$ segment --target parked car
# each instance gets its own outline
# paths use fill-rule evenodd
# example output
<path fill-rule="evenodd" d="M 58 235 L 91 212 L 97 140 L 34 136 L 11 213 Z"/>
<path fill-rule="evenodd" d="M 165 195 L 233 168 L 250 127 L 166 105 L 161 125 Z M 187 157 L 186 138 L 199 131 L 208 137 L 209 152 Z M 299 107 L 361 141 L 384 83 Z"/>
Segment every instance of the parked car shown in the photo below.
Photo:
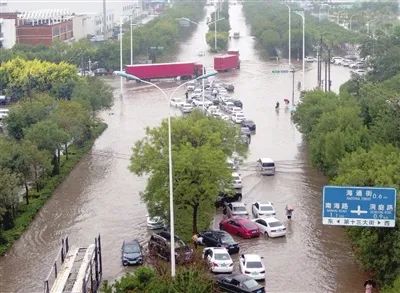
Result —
<path fill-rule="evenodd" d="M 243 238 L 250 238 L 259 237 L 260 235 L 260 231 L 257 225 L 250 220 L 242 217 L 235 217 L 231 218 L 228 218 L 221 221 L 219 225 L 220 230 L 224 230 L 233 235 L 237 235 Z"/>
<path fill-rule="evenodd" d="M 0 95 L 0 105 L 5 105 L 9 103 L 11 99 L 11 98 L 4 95 Z"/>
<path fill-rule="evenodd" d="M 368 72 L 364 69 L 357 69 L 353 70 L 353 73 L 357 75 L 363 75 L 367 73 Z"/>
<path fill-rule="evenodd" d="M 93 72 L 95 76 L 101 76 L 109 74 L 109 72 L 104 68 L 98 68 L 93 71 Z"/>
<path fill-rule="evenodd" d="M 240 124 L 244 119 L 245 121 L 245 117 L 243 113 L 239 112 L 235 113 L 231 116 L 231 118 L 234 123 Z"/>
<path fill-rule="evenodd" d="M 218 196 L 217 197 L 215 204 L 216 208 L 220 207 L 224 207 L 226 203 L 229 203 L 239 201 L 242 199 L 242 195 L 241 191 L 237 190 L 234 192 L 220 192 Z"/>
<path fill-rule="evenodd" d="M 245 204 L 241 202 L 233 202 L 229 203 L 226 203 L 224 207 L 223 213 L 225 214 L 229 217 L 239 216 L 243 216 L 248 217 L 248 213 Z"/>
<path fill-rule="evenodd" d="M 340 64 L 343 59 L 344 58 L 337 56 L 335 56 L 331 58 L 331 63 L 340 65 Z"/>
<path fill-rule="evenodd" d="M 241 189 L 243 187 L 241 178 L 240 174 L 236 172 L 232 172 L 232 184 L 234 189 Z"/>
<path fill-rule="evenodd" d="M 286 235 L 286 228 L 279 220 L 274 217 L 263 217 L 261 218 L 253 219 L 252 221 L 257 224 L 261 232 L 261 233 L 266 234 L 271 238 L 284 236 Z"/>
<path fill-rule="evenodd" d="M 308 57 L 305 57 L 305 62 L 311 63 L 315 61 L 315 58 L 310 56 L 306 56 Z"/>
<path fill-rule="evenodd" d="M 265 278 L 265 267 L 260 256 L 255 254 L 242 254 L 239 260 L 239 264 L 241 273 L 246 275 L 256 280 L 264 280 Z"/>
<path fill-rule="evenodd" d="M 257 218 L 261 216 L 271 216 L 276 215 L 276 212 L 271 202 L 268 201 L 264 203 L 256 202 L 252 204 L 252 212 L 254 216 L 255 217 Z"/>
<path fill-rule="evenodd" d="M 234 90 L 234 85 L 229 83 L 223 83 L 221 86 L 225 88 L 228 92 L 233 92 Z"/>
<path fill-rule="evenodd" d="M 261 159 L 257 160 L 257 168 L 263 176 L 264 175 L 274 175 L 275 173 L 275 164 L 273 160 L 269 158 L 259 158 Z"/>
<path fill-rule="evenodd" d="M 193 106 L 191 104 L 187 103 L 183 104 L 180 108 L 180 109 L 182 112 L 183 113 L 191 113 L 193 110 Z"/>
<path fill-rule="evenodd" d="M 171 98 L 170 101 L 170 105 L 174 107 L 181 107 L 186 103 L 184 99 L 180 98 Z"/>
<path fill-rule="evenodd" d="M 211 271 L 215 273 L 232 273 L 233 271 L 233 262 L 227 250 L 223 247 L 208 247 L 203 249 L 203 258 L 206 260 Z"/>
<path fill-rule="evenodd" d="M 171 236 L 168 231 L 161 231 L 161 232 L 153 234 L 148 242 L 148 246 L 150 254 L 154 254 L 168 261 L 170 260 L 170 242 Z M 182 240 L 177 236 L 175 236 L 175 255 L 177 263 L 182 263 L 191 262 L 193 255 L 193 250 Z"/>
<path fill-rule="evenodd" d="M 123 266 L 139 264 L 143 264 L 144 256 L 143 258 L 142 248 L 137 239 L 134 240 L 124 240 L 122 245 L 121 252 L 121 259 Z"/>
<path fill-rule="evenodd" d="M 201 244 L 208 247 L 223 247 L 227 249 L 228 253 L 232 254 L 233 253 L 238 253 L 240 248 L 238 243 L 234 240 L 230 234 L 224 231 L 218 230 L 207 230 L 199 233 L 199 238 L 203 239 L 202 240 L 200 244 Z"/>
<path fill-rule="evenodd" d="M 247 127 L 241 127 L 240 129 L 240 133 L 243 135 L 245 135 L 249 137 L 250 139 L 251 133 L 251 132 L 249 128 Z"/>
<path fill-rule="evenodd" d="M 242 127 L 247 127 L 251 132 L 255 132 L 256 130 L 256 123 L 255 125 L 254 121 L 247 119 L 246 119 L 242 121 L 241 124 Z"/>
<path fill-rule="evenodd" d="M 242 109 L 243 108 L 243 104 L 242 101 L 241 101 L 237 99 L 233 99 L 229 100 L 234 104 L 234 106 L 238 107 Z"/>
<path fill-rule="evenodd" d="M 217 276 L 217 284 L 221 290 L 228 292 L 241 293 L 265 293 L 265 288 L 259 284 L 252 278 L 246 275 L 240 274 L 235 274 L 233 275 L 225 275 Z"/>
<path fill-rule="evenodd" d="M 156 230 L 157 229 L 161 229 L 165 227 L 165 223 L 163 219 L 161 217 L 157 216 L 153 217 L 147 216 L 147 225 L 148 229 Z"/>

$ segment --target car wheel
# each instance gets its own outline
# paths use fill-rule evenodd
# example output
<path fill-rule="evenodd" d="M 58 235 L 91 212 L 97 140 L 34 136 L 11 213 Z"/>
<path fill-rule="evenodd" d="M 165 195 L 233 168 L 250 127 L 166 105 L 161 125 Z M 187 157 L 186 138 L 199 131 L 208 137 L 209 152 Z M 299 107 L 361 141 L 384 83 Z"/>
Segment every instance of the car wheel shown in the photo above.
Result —
<path fill-rule="evenodd" d="M 220 223 L 219 228 L 221 230 L 223 230 L 223 227 Z"/>
<path fill-rule="evenodd" d="M 265 235 L 268 237 L 270 237 L 267 231 L 265 231 Z"/>
<path fill-rule="evenodd" d="M 127 266 L 129 264 L 125 261 L 122 262 L 123 266 Z"/>

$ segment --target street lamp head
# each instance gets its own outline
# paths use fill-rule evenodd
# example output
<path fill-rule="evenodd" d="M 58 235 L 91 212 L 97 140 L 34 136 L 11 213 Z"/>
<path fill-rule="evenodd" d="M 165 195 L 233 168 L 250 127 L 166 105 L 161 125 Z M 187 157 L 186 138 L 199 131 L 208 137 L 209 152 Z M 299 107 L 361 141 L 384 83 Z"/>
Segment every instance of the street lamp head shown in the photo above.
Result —
<path fill-rule="evenodd" d="M 128 74 L 126 72 L 122 71 L 114 71 L 113 74 L 117 76 L 123 77 L 129 80 L 141 81 L 142 80 L 138 77 L 134 75 Z"/>

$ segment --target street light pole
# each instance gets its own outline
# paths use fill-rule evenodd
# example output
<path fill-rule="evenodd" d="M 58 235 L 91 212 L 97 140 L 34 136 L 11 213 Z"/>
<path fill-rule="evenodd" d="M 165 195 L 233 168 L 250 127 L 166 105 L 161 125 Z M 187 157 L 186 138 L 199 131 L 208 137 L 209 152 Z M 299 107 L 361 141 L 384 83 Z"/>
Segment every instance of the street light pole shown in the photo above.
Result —
<path fill-rule="evenodd" d="M 169 168 L 169 194 L 170 216 L 170 243 L 171 247 L 170 251 L 171 271 L 171 277 L 175 277 L 176 272 L 175 265 L 175 242 L 174 219 L 173 194 L 173 183 L 172 160 L 172 153 L 171 116 L 171 112 L 170 101 L 173 96 L 177 90 L 193 80 L 191 80 L 185 82 L 181 84 L 173 90 L 169 97 L 166 92 L 156 84 L 139 78 L 133 75 L 127 74 L 122 71 L 117 71 L 113 74 L 119 75 L 122 80 L 123 77 L 127 78 L 142 82 L 149 85 L 153 86 L 161 92 L 168 102 L 169 109 L 168 118 L 168 154 L 169 158 L 168 162 Z M 215 71 L 208 74 L 202 75 L 194 79 L 195 80 L 205 79 L 212 76 L 216 75 L 218 73 Z"/>
<path fill-rule="evenodd" d="M 124 70 L 123 69 L 122 52 L 122 35 L 123 37 L 122 30 L 123 19 L 124 18 L 120 17 L 120 35 L 119 33 L 120 39 L 120 71 Z M 120 97 L 124 96 L 123 95 L 123 79 L 121 75 L 120 80 Z"/>
<path fill-rule="evenodd" d="M 130 20 L 130 65 L 133 65 L 133 40 L 132 35 L 133 25 L 132 21 L 133 15 L 131 15 Z"/>
<path fill-rule="evenodd" d="M 288 54 L 289 62 L 289 66 L 291 66 L 291 9 L 289 5 L 285 3 L 283 4 L 286 5 L 288 9 L 289 19 L 288 17 L 289 25 L 289 50 Z"/>
<path fill-rule="evenodd" d="M 302 27 L 303 31 L 302 38 L 302 47 L 303 45 L 302 52 L 302 65 L 303 79 L 303 83 L 302 88 L 305 89 L 305 16 L 304 11 L 296 11 L 296 15 L 297 14 L 302 17 Z"/>

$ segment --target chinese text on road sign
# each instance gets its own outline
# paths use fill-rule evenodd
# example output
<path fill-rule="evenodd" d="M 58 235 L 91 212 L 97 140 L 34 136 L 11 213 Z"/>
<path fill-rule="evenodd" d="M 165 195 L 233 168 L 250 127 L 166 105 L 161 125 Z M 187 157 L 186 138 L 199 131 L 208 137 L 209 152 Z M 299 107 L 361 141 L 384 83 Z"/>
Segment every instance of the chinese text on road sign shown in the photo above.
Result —
<path fill-rule="evenodd" d="M 392 188 L 358 187 L 334 186 L 324 186 L 323 191 L 323 203 L 322 212 L 323 224 L 328 225 L 354 226 L 375 227 L 394 227 L 396 216 L 396 189 Z"/>

